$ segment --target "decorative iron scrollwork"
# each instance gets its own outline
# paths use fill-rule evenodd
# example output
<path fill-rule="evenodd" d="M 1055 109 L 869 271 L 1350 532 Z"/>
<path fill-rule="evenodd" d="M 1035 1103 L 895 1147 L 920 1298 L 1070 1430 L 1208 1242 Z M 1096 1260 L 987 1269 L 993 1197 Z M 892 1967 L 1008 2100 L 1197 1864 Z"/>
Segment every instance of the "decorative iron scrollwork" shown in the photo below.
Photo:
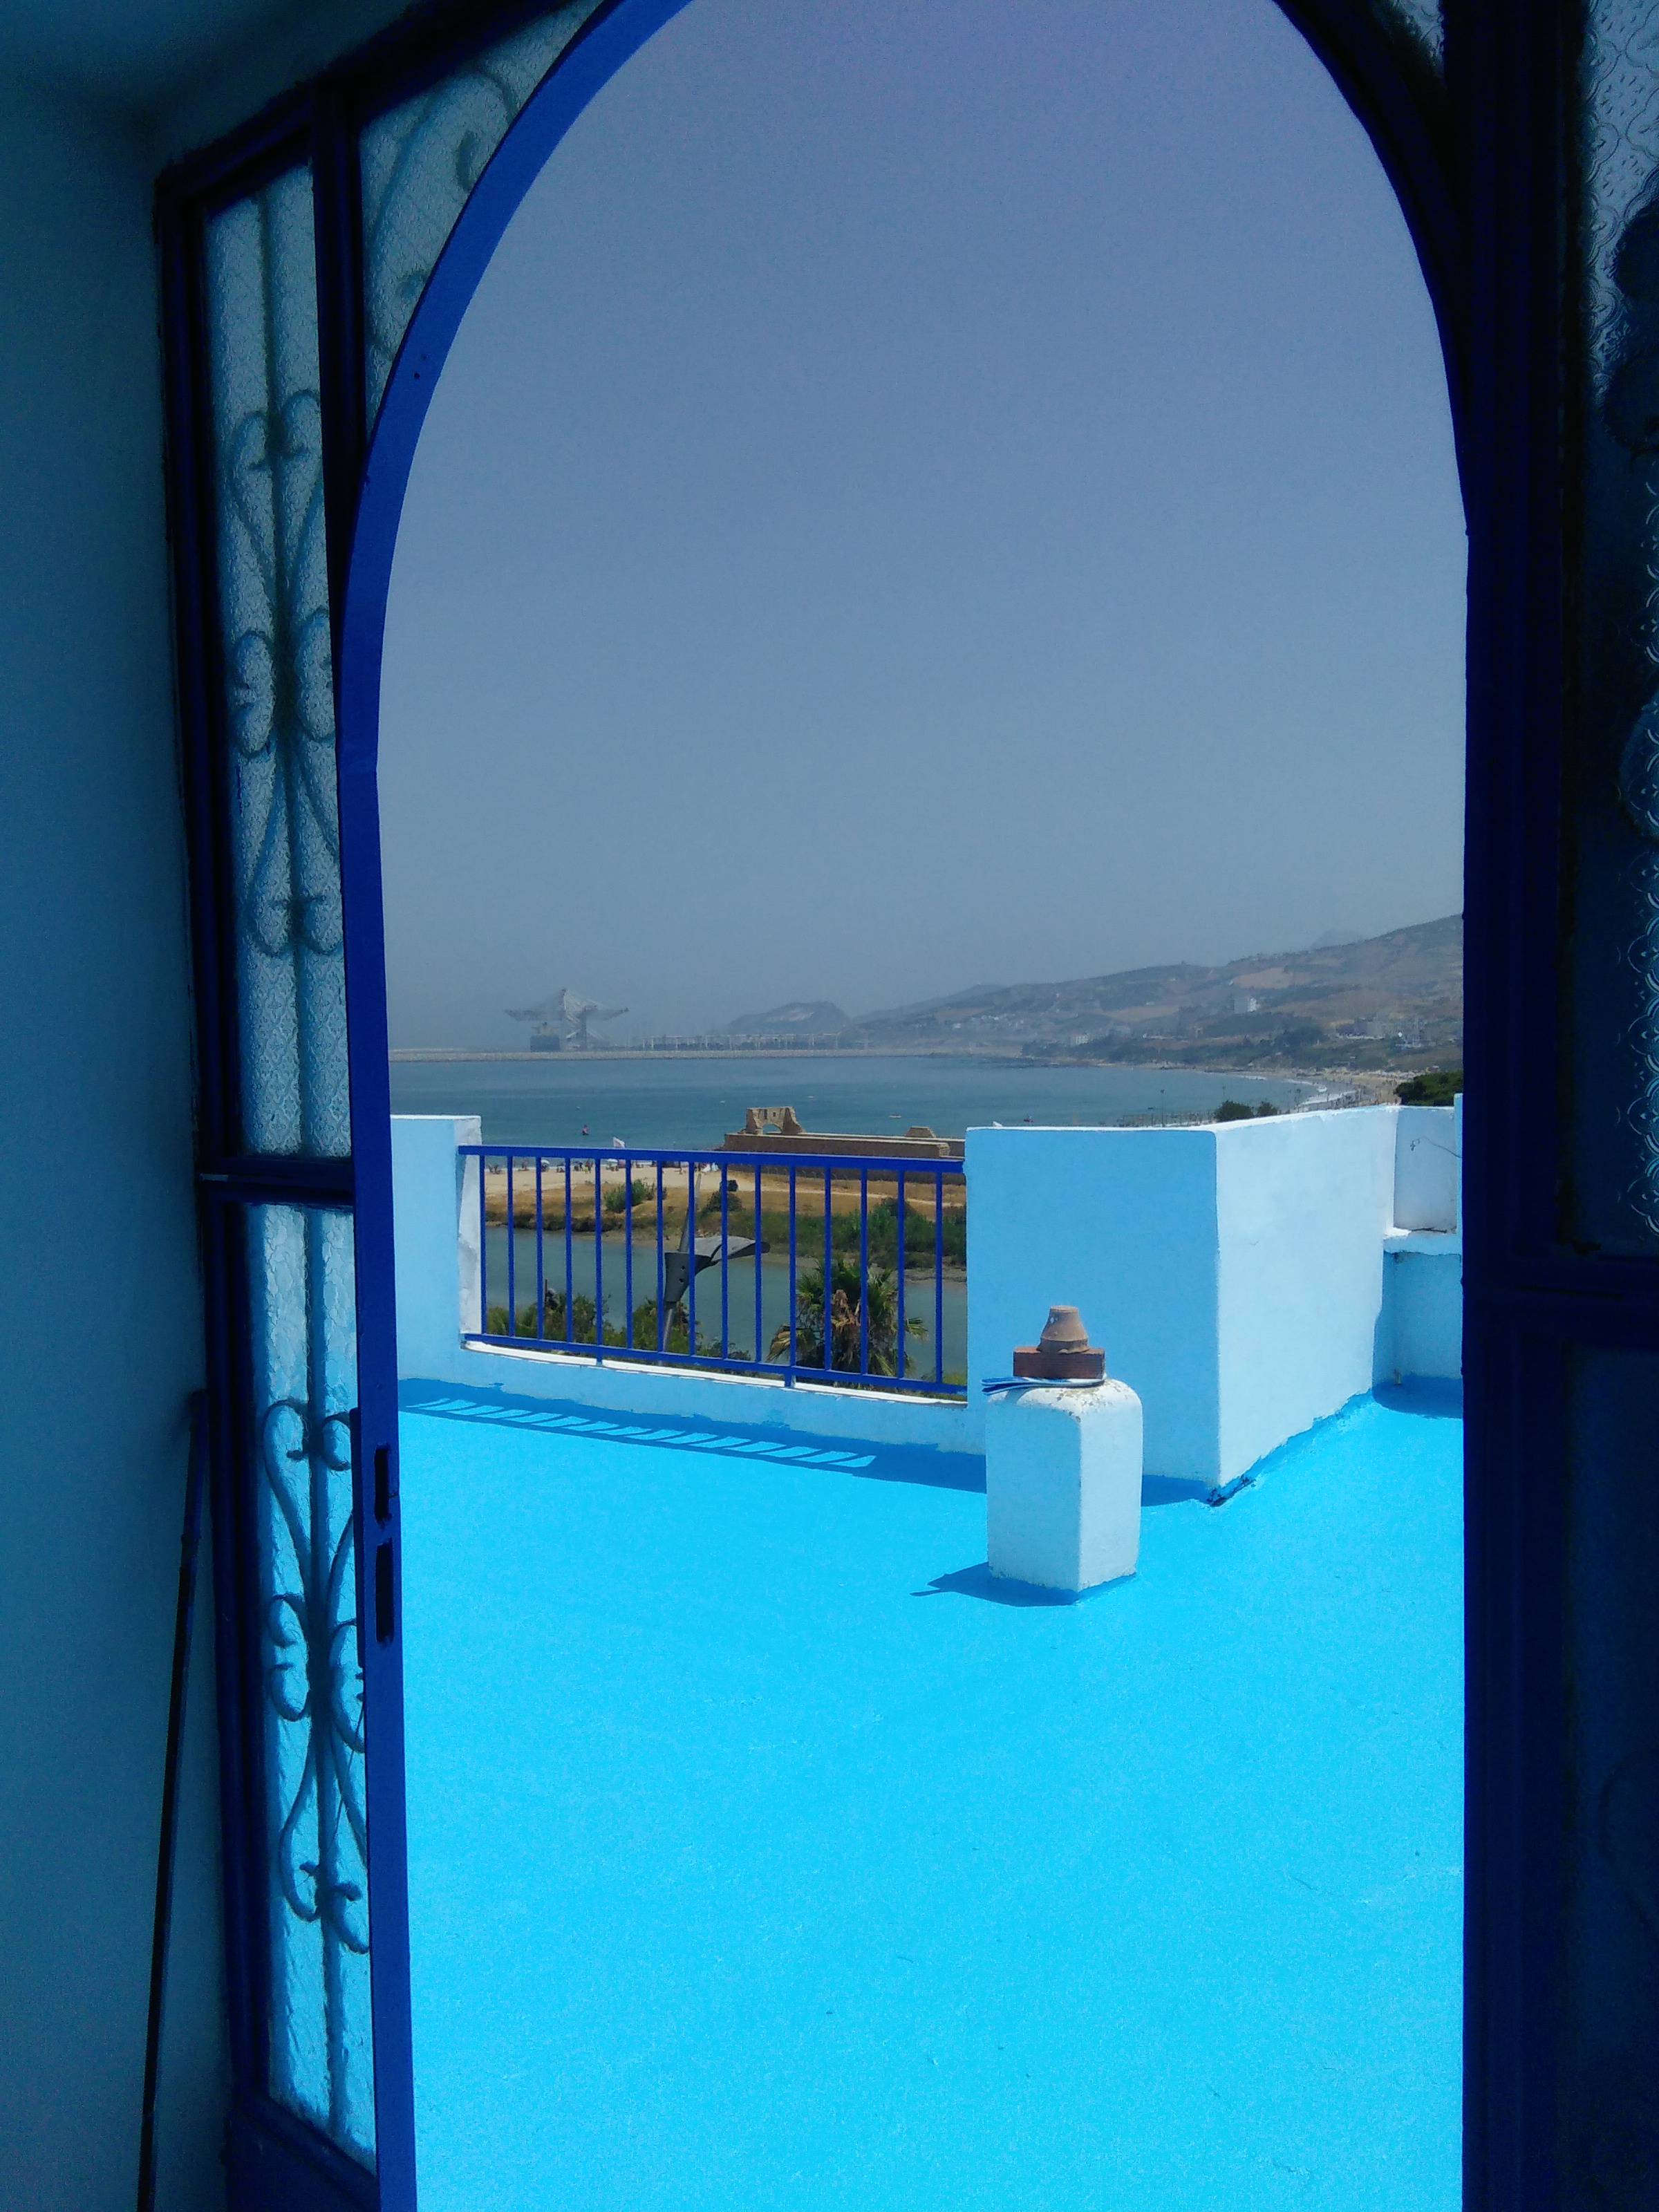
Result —
<path fill-rule="evenodd" d="M 591 15 L 599 0 L 570 0 L 419 96 L 368 126 L 362 141 L 366 287 L 366 395 L 370 419 L 378 412 L 398 350 L 439 256 L 486 165 L 534 89 Z"/>
<path fill-rule="evenodd" d="M 350 1150 L 335 712 L 311 183 L 305 169 L 289 173 L 213 219 L 208 243 L 218 472 L 218 568 L 236 927 L 243 1138 L 246 1150 L 340 1157 Z"/>
<path fill-rule="evenodd" d="M 1382 15 L 1403 25 L 1437 67 L 1443 66 L 1443 8 L 1440 0 L 1373 0 Z"/>
<path fill-rule="evenodd" d="M 374 2141 L 364 1692 L 359 1623 L 361 1586 L 356 1534 L 351 1405 L 356 1392 L 352 1217 L 341 1210 L 262 1206 L 247 1215 L 250 1295 L 259 1413 L 252 1434 L 259 1595 L 258 1682 L 263 1711 L 263 1798 L 271 2092 L 355 2155 L 373 2160 Z"/>
<path fill-rule="evenodd" d="M 1593 812 L 1597 844 L 1579 858 L 1592 899 L 1603 902 L 1625 947 L 1608 1030 L 1623 1039 L 1617 1079 L 1597 1107 L 1589 1183 L 1607 1182 L 1587 1224 L 1599 1243 L 1659 1237 L 1659 9 L 1651 0 L 1607 0 L 1587 11 L 1583 61 L 1584 179 L 1580 241 L 1585 277 L 1582 370 L 1588 386 L 1579 481 L 1583 554 L 1577 678 L 1579 757 L 1599 790 Z"/>
<path fill-rule="evenodd" d="M 363 1787 L 363 1680 L 359 1659 L 355 1534 L 349 1486 L 351 1452 L 349 1416 L 294 1395 L 269 1405 L 259 1427 L 261 1467 L 288 1542 L 270 1548 L 270 1572 L 298 1585 L 276 1589 L 266 1599 L 263 1619 L 269 1654 L 263 1674 L 266 1702 L 280 1732 L 302 1732 L 297 1771 L 291 1747 L 272 1747 L 279 1793 L 271 1808 L 273 1901 L 303 1926 L 316 1927 L 321 1943 L 322 2050 L 330 2127 L 337 2136 L 349 2136 L 353 2085 L 352 2027 L 341 1954 L 366 1958 L 370 1946 L 366 1916 L 368 1847 Z"/>
<path fill-rule="evenodd" d="M 325 577 L 320 410 L 319 393 L 307 389 L 288 397 L 275 411 L 257 410 L 242 417 L 230 440 L 225 473 L 227 498 L 260 580 L 263 615 L 228 641 L 231 738 L 240 762 L 269 763 L 269 788 L 239 896 L 241 925 L 262 955 L 277 959 L 301 946 L 320 957 L 338 958 L 343 948 L 330 608 L 320 580 Z"/>
<path fill-rule="evenodd" d="M 274 1868 L 284 1901 L 298 1920 L 322 1923 L 325 1937 L 361 1955 L 368 1952 L 368 1934 L 347 1909 L 363 1906 L 368 1838 L 358 1762 L 364 1757 L 362 1674 L 357 1659 L 354 1526 L 348 1511 L 336 1535 L 331 1532 L 331 1476 L 350 1474 L 349 1423 L 343 1413 L 321 1414 L 300 1399 L 283 1399 L 269 1407 L 261 1424 L 261 1463 L 286 1528 L 300 1576 L 300 1589 L 277 1591 L 265 1604 L 265 1629 L 274 1656 L 265 1671 L 266 1699 L 282 1723 L 307 1729 L 302 1768 L 278 1833 Z M 301 1860 L 301 1831 L 314 1814 L 316 1858 Z M 293 1494 L 289 1470 L 304 1467 L 308 1493 L 303 1501 Z"/>

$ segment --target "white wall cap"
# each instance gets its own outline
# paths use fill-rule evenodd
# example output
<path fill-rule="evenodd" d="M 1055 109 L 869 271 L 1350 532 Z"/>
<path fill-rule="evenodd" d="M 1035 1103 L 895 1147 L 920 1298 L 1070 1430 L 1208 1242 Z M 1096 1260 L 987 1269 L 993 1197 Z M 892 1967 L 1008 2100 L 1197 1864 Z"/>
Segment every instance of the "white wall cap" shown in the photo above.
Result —
<path fill-rule="evenodd" d="M 1431 1256 L 1454 1256 L 1461 1255 L 1462 1248 L 1461 1234 L 1455 1231 L 1407 1230 L 1395 1227 L 1388 1231 L 1383 1239 L 1384 1252 L 1395 1255 L 1412 1253 Z"/>

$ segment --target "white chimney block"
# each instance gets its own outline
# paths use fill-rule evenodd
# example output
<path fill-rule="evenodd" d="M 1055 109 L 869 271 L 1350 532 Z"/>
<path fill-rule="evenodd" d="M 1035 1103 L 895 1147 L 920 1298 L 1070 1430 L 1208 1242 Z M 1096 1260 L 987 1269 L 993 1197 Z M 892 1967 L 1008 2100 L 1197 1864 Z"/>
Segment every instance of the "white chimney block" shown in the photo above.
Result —
<path fill-rule="evenodd" d="M 992 1575 L 1074 1594 L 1133 1572 L 1138 1560 L 1143 1462 L 1141 1402 L 1134 1391 L 1118 1380 L 1088 1386 L 1036 1385 L 996 1393 L 988 1401 L 986 1418 L 988 1559 Z"/>

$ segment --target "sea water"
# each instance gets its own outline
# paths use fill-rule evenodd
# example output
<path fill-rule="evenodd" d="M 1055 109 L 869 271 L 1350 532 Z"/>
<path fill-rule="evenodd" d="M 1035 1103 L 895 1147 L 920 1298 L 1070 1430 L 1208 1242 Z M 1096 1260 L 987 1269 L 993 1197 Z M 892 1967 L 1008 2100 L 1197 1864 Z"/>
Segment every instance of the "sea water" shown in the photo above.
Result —
<path fill-rule="evenodd" d="M 746 1108 L 790 1104 L 807 1130 L 897 1135 L 916 1124 L 951 1138 L 988 1125 L 1112 1126 L 1164 1116 L 1176 1121 L 1207 1117 L 1224 1098 L 1285 1108 L 1310 1096 L 1314 1085 L 1287 1079 L 1134 1066 L 1073 1066 L 945 1056 L 783 1054 L 731 1058 L 617 1058 L 574 1053 L 522 1060 L 393 1061 L 390 1075 L 394 1114 L 479 1114 L 485 1142 L 526 1146 L 623 1142 L 640 1148 L 718 1146 L 726 1132 L 742 1129 Z"/>

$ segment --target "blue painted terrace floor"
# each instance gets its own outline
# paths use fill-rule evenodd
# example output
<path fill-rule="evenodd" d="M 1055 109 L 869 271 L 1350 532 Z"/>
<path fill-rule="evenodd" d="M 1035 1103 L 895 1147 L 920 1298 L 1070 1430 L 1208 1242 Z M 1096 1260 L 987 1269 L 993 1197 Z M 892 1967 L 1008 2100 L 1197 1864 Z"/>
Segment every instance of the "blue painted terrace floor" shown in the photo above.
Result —
<path fill-rule="evenodd" d="M 1139 1574 L 1071 1607 L 997 1602 L 985 1576 L 983 1496 L 927 1481 L 922 1457 L 884 1450 L 805 1463 L 744 1456 L 741 1435 L 677 1425 L 652 1442 L 516 1425 L 514 1402 L 410 1385 L 403 1424 L 409 1775 L 421 2182 L 425 2212 L 555 2207 L 617 2212 L 1186 2212 L 1285 2207 L 1450 2212 L 1458 2198 L 1461 1859 L 1461 1425 L 1443 1395 L 1364 1400 L 1275 1455 L 1225 1507 L 1173 1501 L 1146 1510 Z"/>

